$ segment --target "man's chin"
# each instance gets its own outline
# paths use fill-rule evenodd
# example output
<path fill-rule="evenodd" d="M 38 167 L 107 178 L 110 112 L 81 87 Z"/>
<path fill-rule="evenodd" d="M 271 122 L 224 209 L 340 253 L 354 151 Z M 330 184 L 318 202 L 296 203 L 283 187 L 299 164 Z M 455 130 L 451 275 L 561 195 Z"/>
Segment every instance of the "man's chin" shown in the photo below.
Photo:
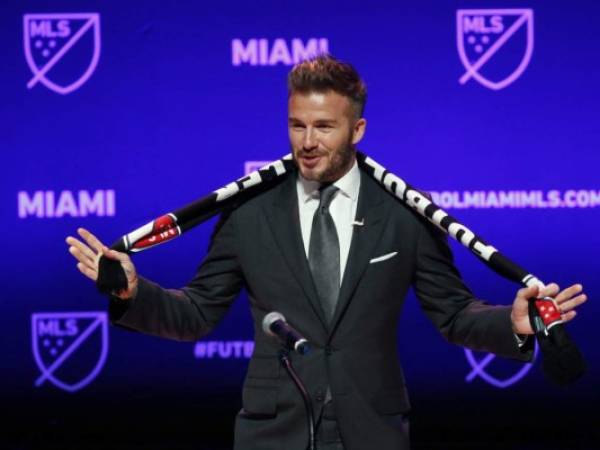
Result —
<path fill-rule="evenodd" d="M 310 165 L 306 164 L 301 160 L 296 160 L 296 164 L 302 177 L 310 181 L 314 181 L 321 182 L 323 175 L 327 168 L 326 166 L 322 167 L 324 161 L 320 161 L 314 165 Z"/>
<path fill-rule="evenodd" d="M 323 176 L 323 171 L 315 168 L 309 168 L 303 167 L 300 163 L 299 168 L 300 173 L 305 180 L 312 181 L 321 182 L 322 174 Z"/>

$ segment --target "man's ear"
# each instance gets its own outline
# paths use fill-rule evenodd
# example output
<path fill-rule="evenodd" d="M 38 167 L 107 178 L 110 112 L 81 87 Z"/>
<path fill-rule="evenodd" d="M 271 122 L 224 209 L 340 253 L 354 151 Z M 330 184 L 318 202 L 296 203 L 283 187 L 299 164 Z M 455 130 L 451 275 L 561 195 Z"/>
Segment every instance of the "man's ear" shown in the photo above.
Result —
<path fill-rule="evenodd" d="M 356 121 L 356 122 L 353 127 L 352 134 L 352 144 L 356 144 L 360 142 L 362 139 L 364 135 L 366 128 L 366 126 L 367 122 L 365 118 L 361 118 Z"/>

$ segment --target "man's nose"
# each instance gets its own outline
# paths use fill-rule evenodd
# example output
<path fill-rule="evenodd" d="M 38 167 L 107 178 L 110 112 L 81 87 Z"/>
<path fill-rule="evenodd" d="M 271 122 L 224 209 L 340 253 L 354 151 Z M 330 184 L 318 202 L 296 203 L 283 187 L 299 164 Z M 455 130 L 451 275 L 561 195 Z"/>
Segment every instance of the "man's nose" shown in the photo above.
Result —
<path fill-rule="evenodd" d="M 314 130 L 312 127 L 307 127 L 304 135 L 303 144 L 304 149 L 307 150 L 317 148 L 318 144 Z"/>

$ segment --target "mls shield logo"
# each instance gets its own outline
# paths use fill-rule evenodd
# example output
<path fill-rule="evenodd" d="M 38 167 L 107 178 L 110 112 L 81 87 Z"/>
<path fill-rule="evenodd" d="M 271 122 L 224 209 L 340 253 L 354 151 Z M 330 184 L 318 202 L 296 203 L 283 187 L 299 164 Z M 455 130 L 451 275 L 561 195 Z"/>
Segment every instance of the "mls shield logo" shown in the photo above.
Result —
<path fill-rule="evenodd" d="M 459 84 L 465 84 L 472 78 L 489 89 L 498 90 L 506 87 L 520 77 L 530 62 L 533 50 L 534 39 L 533 32 L 533 9 L 462 9 L 457 11 L 457 46 L 460 59 L 466 71 L 459 79 Z"/>
<path fill-rule="evenodd" d="M 466 376 L 465 380 L 468 384 L 478 377 L 492 386 L 499 388 L 506 388 L 515 384 L 525 377 L 532 367 L 537 357 L 539 349 L 536 341 L 535 345 L 533 359 L 531 363 L 524 364 L 513 361 L 503 360 L 492 364 L 497 355 L 490 353 L 478 360 L 473 352 L 469 349 L 464 349 L 466 357 L 472 369 Z M 514 371 L 515 366 L 519 367 L 518 370 Z M 529 339 L 533 339 L 532 335 Z"/>
<path fill-rule="evenodd" d="M 57 312 L 52 313 L 34 313 L 31 318 L 32 334 L 32 351 L 37 365 L 41 372 L 35 382 L 35 386 L 40 388 L 47 380 L 59 388 L 69 392 L 78 391 L 90 383 L 98 374 L 105 362 L 108 351 L 108 321 L 106 312 Z"/>
<path fill-rule="evenodd" d="M 67 94 L 73 92 L 88 80 L 96 68 L 100 55 L 100 16 L 96 13 L 63 13 L 58 14 L 24 14 L 23 19 L 23 33 L 25 57 L 33 76 L 27 83 L 27 87 L 31 89 L 39 83 L 60 94 Z"/>

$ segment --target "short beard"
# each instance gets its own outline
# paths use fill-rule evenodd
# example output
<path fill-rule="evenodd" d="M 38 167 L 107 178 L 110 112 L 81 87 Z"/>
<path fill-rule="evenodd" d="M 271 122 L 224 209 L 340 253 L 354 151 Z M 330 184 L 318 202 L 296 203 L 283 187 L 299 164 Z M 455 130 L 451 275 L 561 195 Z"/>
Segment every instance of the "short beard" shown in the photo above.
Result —
<path fill-rule="evenodd" d="M 331 165 L 322 173 L 318 177 L 318 181 L 322 183 L 332 183 L 338 180 L 348 172 L 353 162 L 355 155 L 355 149 L 352 144 L 348 144 L 339 152 L 335 154 L 331 161 Z"/>
<path fill-rule="evenodd" d="M 312 178 L 304 177 L 308 180 L 323 183 L 331 183 L 336 181 L 339 179 L 349 171 L 354 161 L 356 151 L 354 146 L 350 141 L 348 144 L 344 146 L 342 150 L 336 152 L 331 161 L 331 165 L 322 173 L 316 175 L 316 178 Z M 301 174 L 299 162 L 298 163 L 296 154 L 292 148 L 292 156 L 297 168 Z"/>

